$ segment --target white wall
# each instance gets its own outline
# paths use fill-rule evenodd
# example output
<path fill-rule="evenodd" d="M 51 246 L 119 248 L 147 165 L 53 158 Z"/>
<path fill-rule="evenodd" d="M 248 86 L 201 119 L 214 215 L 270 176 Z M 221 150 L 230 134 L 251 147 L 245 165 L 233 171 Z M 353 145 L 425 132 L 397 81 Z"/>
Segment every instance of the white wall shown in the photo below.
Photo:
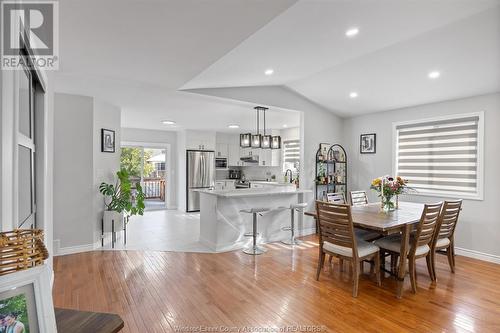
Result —
<path fill-rule="evenodd" d="M 300 175 L 300 188 L 305 189 L 309 189 L 313 191 L 308 200 L 309 205 L 308 210 L 314 209 L 315 175 L 315 168 L 316 154 L 320 143 L 337 143 L 343 145 L 343 119 L 330 112 L 317 108 L 305 110 L 302 115 L 300 135 L 302 139 L 301 144 L 301 152 L 303 156 Z M 311 228 L 314 224 L 312 217 L 306 220 Z"/>
<path fill-rule="evenodd" d="M 54 105 L 55 113 L 54 134 L 54 240 L 63 248 L 88 245 L 94 243 L 93 236 L 94 222 L 93 207 L 95 193 L 93 176 L 93 145 L 94 141 L 93 134 L 93 99 L 90 97 L 56 93 Z"/>
<path fill-rule="evenodd" d="M 84 251 L 93 249 L 100 241 L 102 212 L 104 208 L 103 198 L 97 188 L 101 182 L 113 182 L 117 179 L 115 175 L 120 167 L 120 151 L 119 147 L 120 137 L 121 112 L 119 108 L 94 98 L 85 96 L 55 93 L 54 120 L 55 125 L 54 138 L 54 239 L 56 255 Z M 115 130 L 116 153 L 101 153 L 101 128 Z"/>
<path fill-rule="evenodd" d="M 484 200 L 480 201 L 470 200 L 464 200 L 463 209 L 456 231 L 456 247 L 488 254 L 500 257 L 500 219 L 498 213 L 498 201 L 500 197 L 500 157 L 498 145 L 500 141 L 500 93 L 481 96 L 425 105 L 362 116 L 345 120 L 345 139 L 348 150 L 350 190 L 368 190 L 371 200 L 376 200 L 375 196 L 369 189 L 371 178 L 392 173 L 393 166 L 392 145 L 392 123 L 396 122 L 436 117 L 446 115 L 484 111 L 485 116 L 484 165 Z M 359 154 L 359 136 L 364 133 L 377 133 L 377 154 Z M 445 199 L 437 197 L 411 196 L 411 200 L 417 202 L 435 202 Z"/>
<path fill-rule="evenodd" d="M 178 185 L 177 176 L 178 164 L 177 141 L 177 133 L 173 131 L 168 131 L 152 130 L 129 128 L 122 128 L 121 133 L 121 142 L 132 143 L 138 143 L 157 144 L 161 147 L 168 145 L 170 148 L 170 158 L 171 160 L 169 165 L 167 165 L 167 170 L 170 174 L 170 181 L 167 185 L 167 207 L 174 209 L 178 207 Z"/>
<path fill-rule="evenodd" d="M 177 178 L 177 195 L 178 209 L 182 211 L 186 210 L 186 156 L 186 131 L 178 131 L 177 134 L 177 171 L 178 169 Z"/>
<path fill-rule="evenodd" d="M 103 215 L 104 207 L 103 198 L 99 191 L 98 187 L 102 182 L 115 183 L 116 179 L 116 173 L 120 168 L 120 160 L 121 112 L 120 108 L 95 98 L 93 101 L 93 174 L 93 199 L 94 197 L 93 206 L 94 235 L 93 242 L 99 244 L 102 227 L 101 220 Z M 115 130 L 115 153 L 105 153 L 101 152 L 101 128 Z"/>

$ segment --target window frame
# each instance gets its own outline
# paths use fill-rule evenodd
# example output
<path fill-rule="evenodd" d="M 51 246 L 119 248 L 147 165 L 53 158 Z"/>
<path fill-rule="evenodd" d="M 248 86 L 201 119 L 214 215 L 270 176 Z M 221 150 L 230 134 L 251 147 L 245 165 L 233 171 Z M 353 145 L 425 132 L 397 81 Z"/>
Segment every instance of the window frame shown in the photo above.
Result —
<path fill-rule="evenodd" d="M 398 132 L 397 127 L 404 125 L 419 125 L 428 122 L 450 120 L 471 117 L 478 117 L 477 152 L 477 191 L 473 194 L 459 194 L 455 195 L 451 193 L 442 193 L 435 191 L 424 193 L 413 193 L 410 195 L 443 198 L 453 198 L 484 201 L 484 111 L 477 112 L 454 114 L 443 116 L 426 118 L 395 122 L 392 123 L 392 171 L 393 175 L 397 175 L 398 171 L 398 153 L 399 149 L 398 140 Z"/>

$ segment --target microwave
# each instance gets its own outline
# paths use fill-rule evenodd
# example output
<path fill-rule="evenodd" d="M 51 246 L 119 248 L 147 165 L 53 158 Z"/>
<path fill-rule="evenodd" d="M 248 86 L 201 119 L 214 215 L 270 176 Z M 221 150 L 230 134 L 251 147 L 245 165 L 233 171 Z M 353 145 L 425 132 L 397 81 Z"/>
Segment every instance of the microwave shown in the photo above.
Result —
<path fill-rule="evenodd" d="M 215 168 L 218 169 L 227 169 L 228 167 L 228 162 L 227 158 L 223 158 L 219 157 L 217 158 L 215 158 Z"/>

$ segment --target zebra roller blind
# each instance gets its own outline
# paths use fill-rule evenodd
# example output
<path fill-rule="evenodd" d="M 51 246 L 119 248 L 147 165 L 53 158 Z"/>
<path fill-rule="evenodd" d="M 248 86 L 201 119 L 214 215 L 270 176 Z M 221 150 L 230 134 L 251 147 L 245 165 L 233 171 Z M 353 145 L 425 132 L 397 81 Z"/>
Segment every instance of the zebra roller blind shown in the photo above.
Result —
<path fill-rule="evenodd" d="M 415 189 L 420 193 L 434 194 L 443 196 L 464 197 L 479 197 L 478 161 L 479 131 L 480 115 L 470 115 L 463 117 L 409 124 L 396 125 L 397 140 L 396 157 L 396 169 L 398 175 L 409 180 L 409 186 Z"/>
<path fill-rule="evenodd" d="M 283 154 L 284 162 L 294 163 L 300 161 L 300 141 L 298 140 L 289 140 L 283 142 Z"/>

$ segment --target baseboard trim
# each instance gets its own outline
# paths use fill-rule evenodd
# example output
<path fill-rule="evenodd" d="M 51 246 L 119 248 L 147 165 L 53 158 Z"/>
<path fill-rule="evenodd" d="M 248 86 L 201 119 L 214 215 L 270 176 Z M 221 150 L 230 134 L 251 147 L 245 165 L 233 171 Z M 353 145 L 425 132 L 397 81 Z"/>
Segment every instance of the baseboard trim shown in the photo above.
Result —
<path fill-rule="evenodd" d="M 316 234 L 316 228 L 314 227 L 310 227 L 312 228 L 307 228 L 301 229 L 297 231 L 297 236 L 300 237 Z"/>
<path fill-rule="evenodd" d="M 54 256 L 59 256 L 73 254 L 84 252 L 93 251 L 94 249 L 94 244 L 87 244 L 68 247 L 60 247 L 60 240 L 54 240 Z"/>
<path fill-rule="evenodd" d="M 457 247 L 455 247 L 455 254 L 476 259 L 494 263 L 499 264 L 500 264 L 500 256 L 485 253 L 473 250 Z"/>

